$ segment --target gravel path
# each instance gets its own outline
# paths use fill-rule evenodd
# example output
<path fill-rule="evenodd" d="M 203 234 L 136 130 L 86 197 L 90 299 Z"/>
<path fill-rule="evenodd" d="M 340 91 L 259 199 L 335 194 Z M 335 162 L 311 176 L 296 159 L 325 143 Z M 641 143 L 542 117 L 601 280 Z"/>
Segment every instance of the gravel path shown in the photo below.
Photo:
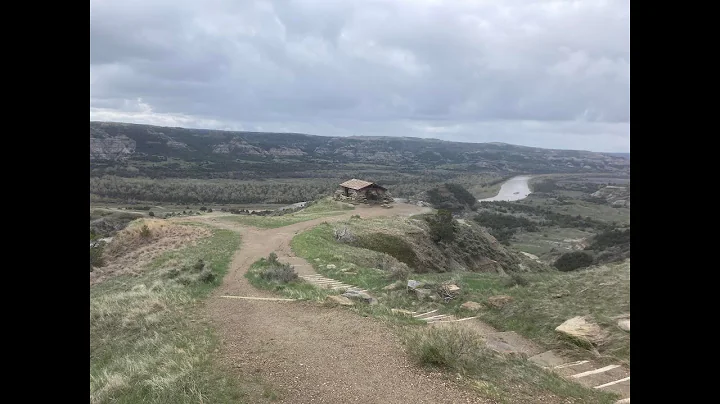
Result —
<path fill-rule="evenodd" d="M 193 218 L 218 227 L 232 229 L 241 233 L 244 242 L 233 258 L 229 274 L 205 305 L 205 312 L 220 333 L 222 341 L 220 352 L 222 360 L 244 377 L 255 374 L 281 392 L 279 402 L 292 403 L 487 403 L 471 392 L 463 389 L 440 373 L 433 373 L 417 368 L 409 362 L 398 339 L 387 326 L 370 318 L 366 318 L 339 308 L 327 308 L 317 304 L 305 302 L 262 301 L 218 298 L 222 295 L 273 297 L 272 293 L 254 289 L 243 276 L 252 263 L 274 251 L 281 259 L 293 255 L 288 244 L 295 234 L 323 222 L 332 222 L 346 219 L 355 214 L 365 217 L 424 213 L 427 209 L 405 204 L 397 204 L 393 209 L 360 207 L 343 215 L 294 224 L 283 228 L 262 230 L 219 221 L 210 216 Z"/>

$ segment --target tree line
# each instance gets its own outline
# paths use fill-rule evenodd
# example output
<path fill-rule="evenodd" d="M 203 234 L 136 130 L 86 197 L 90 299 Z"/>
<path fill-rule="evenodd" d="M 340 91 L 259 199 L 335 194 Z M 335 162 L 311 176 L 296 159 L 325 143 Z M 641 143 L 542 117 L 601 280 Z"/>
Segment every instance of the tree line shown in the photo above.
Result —
<path fill-rule="evenodd" d="M 462 184 L 486 184 L 496 180 L 496 175 L 456 175 L 447 173 L 423 174 L 381 174 L 375 173 L 365 174 L 358 172 L 337 178 L 291 179 L 287 178 L 250 181 L 174 179 L 159 180 L 143 178 L 128 178 L 113 176 L 90 177 L 90 196 L 96 200 L 109 199 L 127 201 L 144 201 L 151 202 L 200 204 L 265 203 L 293 203 L 312 200 L 334 193 L 340 183 L 350 178 L 357 178 L 377 182 L 387 188 L 394 197 L 411 197 L 436 184 L 444 182 L 449 177 Z"/>

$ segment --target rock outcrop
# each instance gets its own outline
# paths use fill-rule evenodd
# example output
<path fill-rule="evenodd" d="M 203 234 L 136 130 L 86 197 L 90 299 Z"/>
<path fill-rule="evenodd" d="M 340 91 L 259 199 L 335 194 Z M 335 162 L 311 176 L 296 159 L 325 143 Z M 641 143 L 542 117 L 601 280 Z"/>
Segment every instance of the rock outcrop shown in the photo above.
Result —
<path fill-rule="evenodd" d="M 136 149 L 136 142 L 126 136 L 120 136 L 106 137 L 104 138 L 90 137 L 90 160 L 118 160 L 126 158 L 132 155 Z"/>
<path fill-rule="evenodd" d="M 588 346 L 596 346 L 602 343 L 607 336 L 607 333 L 596 324 L 588 321 L 585 317 L 579 316 L 567 320 L 554 330 L 572 340 L 580 343 L 580 345 Z"/>
<path fill-rule="evenodd" d="M 341 296 L 335 295 L 330 295 L 332 296 L 327 296 L 325 300 L 326 304 L 331 305 L 335 305 L 350 306 L 354 305 L 353 301 L 351 301 L 348 297 L 340 295 Z"/>
<path fill-rule="evenodd" d="M 376 299 L 365 292 L 355 288 L 349 288 L 344 294 L 340 295 L 349 299 L 356 300 L 366 303 L 371 304 L 377 304 L 377 299 Z"/>
<path fill-rule="evenodd" d="M 629 186 L 606 186 L 591 194 L 592 197 L 597 198 L 605 199 L 612 207 L 623 207 L 630 208 L 630 191 Z"/>
<path fill-rule="evenodd" d="M 495 295 L 497 296 L 492 296 L 487 299 L 487 304 L 495 308 L 500 309 L 501 309 L 514 300 L 511 296 L 505 295 Z"/>

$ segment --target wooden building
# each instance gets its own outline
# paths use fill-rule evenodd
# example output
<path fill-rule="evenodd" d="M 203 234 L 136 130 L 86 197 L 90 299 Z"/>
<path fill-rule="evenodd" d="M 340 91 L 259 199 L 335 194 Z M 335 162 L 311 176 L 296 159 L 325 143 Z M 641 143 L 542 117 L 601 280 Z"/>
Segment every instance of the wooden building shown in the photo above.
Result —
<path fill-rule="evenodd" d="M 340 184 L 341 189 L 336 192 L 336 199 L 348 200 L 365 203 L 386 203 L 392 201 L 386 188 L 374 183 L 357 179 L 352 179 Z"/>

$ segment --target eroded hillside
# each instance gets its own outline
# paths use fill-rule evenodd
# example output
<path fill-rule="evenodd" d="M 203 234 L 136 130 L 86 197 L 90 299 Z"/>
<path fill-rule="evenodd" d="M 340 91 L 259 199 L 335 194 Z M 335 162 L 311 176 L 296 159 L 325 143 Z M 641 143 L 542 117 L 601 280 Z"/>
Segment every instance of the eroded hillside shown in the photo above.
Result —
<path fill-rule="evenodd" d="M 326 176 L 328 171 L 339 169 L 353 171 L 391 171 L 396 167 L 408 172 L 430 169 L 475 172 L 571 172 L 622 171 L 630 167 L 627 159 L 593 152 L 543 149 L 496 143 L 464 143 L 405 137 L 326 137 L 292 133 L 233 132 L 210 130 L 176 128 L 108 122 L 90 122 L 90 149 L 91 175 L 115 174 L 127 176 L 214 178 L 219 177 L 261 178 L 269 175 L 293 178 Z"/>

